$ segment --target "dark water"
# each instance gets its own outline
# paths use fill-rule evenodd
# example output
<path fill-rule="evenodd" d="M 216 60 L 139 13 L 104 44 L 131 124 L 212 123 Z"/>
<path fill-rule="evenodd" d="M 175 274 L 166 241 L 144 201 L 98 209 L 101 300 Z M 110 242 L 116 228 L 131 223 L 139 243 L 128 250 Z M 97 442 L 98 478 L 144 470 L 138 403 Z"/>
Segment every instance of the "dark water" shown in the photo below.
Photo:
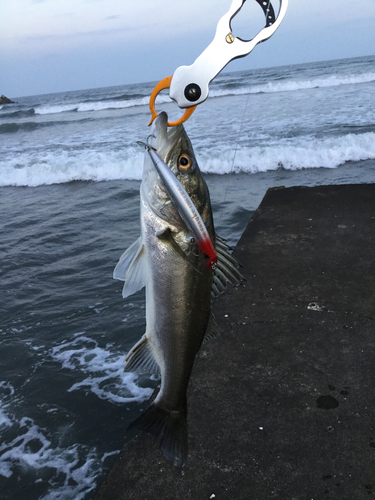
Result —
<path fill-rule="evenodd" d="M 122 283 L 112 279 L 113 269 L 120 255 L 139 235 L 139 181 L 110 181 L 101 183 L 81 182 L 31 188 L 1 187 L 1 218 L 0 267 L 1 271 L 0 382 L 1 413 L 0 480 L 4 499 L 19 499 L 28 491 L 27 499 L 50 498 L 88 498 L 98 480 L 110 465 L 115 455 L 106 455 L 121 449 L 126 440 L 126 427 L 143 406 L 138 404 L 149 397 L 154 382 L 123 373 L 122 367 L 125 354 L 144 331 L 144 294 L 139 292 L 124 302 L 121 296 Z M 292 173 L 284 170 L 267 174 L 220 176 L 208 176 L 218 233 L 226 237 L 232 245 L 237 241 L 268 187 L 280 185 L 339 183 L 353 180 L 357 171 L 357 182 L 374 182 L 374 162 L 368 161 L 335 169 L 314 169 Z"/>
<path fill-rule="evenodd" d="M 139 292 L 125 302 L 121 296 L 121 283 L 112 279 L 113 269 L 120 255 L 139 235 L 139 181 L 110 181 L 101 183 L 81 182 L 31 188 L 1 188 L 1 221 L 0 264 L 2 280 L 1 290 L 0 371 L 1 422 L 0 469 L 5 476 L 0 479 L 4 499 L 19 499 L 27 489 L 29 500 L 41 498 L 82 498 L 90 496 L 90 491 L 115 457 L 106 455 L 121 449 L 126 440 L 126 427 L 143 406 L 138 404 L 149 396 L 154 382 L 123 373 L 122 366 L 126 352 L 144 332 L 144 294 Z M 374 182 L 374 162 L 368 161 L 335 169 L 313 169 L 294 173 L 284 170 L 267 174 L 220 176 L 208 176 L 218 233 L 235 244 L 267 189 L 271 186 L 346 182 L 357 175 L 357 182 Z"/>

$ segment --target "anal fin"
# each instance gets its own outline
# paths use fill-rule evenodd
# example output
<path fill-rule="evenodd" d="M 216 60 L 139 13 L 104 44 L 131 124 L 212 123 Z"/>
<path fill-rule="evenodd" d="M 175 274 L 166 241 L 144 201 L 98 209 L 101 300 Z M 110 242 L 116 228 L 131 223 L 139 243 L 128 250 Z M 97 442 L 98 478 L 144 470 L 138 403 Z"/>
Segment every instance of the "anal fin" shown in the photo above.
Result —
<path fill-rule="evenodd" d="M 127 372 L 144 373 L 151 374 L 160 375 L 160 368 L 158 364 L 155 359 L 150 347 L 148 340 L 145 333 L 141 338 L 132 348 L 128 353 L 125 359 L 126 364 L 124 370 Z"/>

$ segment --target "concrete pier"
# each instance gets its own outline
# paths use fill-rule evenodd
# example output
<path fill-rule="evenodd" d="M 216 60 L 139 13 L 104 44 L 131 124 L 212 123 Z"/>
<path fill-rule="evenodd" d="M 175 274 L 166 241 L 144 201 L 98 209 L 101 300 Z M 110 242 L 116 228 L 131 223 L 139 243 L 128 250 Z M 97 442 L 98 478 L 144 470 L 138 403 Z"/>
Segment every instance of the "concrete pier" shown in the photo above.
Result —
<path fill-rule="evenodd" d="M 189 460 L 182 472 L 167 465 L 150 435 L 141 433 L 125 446 L 112 469 L 96 493 L 95 500 L 325 500 L 361 500 L 375 497 L 375 184 L 269 189 L 233 253 L 243 265 L 243 273 L 247 281 L 219 298 L 214 305 L 215 314 L 223 333 L 221 337 L 205 345 L 197 357 L 188 392 Z"/>

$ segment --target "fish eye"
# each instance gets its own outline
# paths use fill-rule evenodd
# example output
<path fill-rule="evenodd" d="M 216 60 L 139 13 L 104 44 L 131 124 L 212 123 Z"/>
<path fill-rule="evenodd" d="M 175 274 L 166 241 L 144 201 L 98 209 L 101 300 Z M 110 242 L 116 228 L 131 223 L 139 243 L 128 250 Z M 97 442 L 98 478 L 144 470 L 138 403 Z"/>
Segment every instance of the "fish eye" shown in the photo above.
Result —
<path fill-rule="evenodd" d="M 190 156 L 186 154 L 181 154 L 178 159 L 178 166 L 179 170 L 184 171 L 189 170 L 192 164 L 192 162 Z"/>

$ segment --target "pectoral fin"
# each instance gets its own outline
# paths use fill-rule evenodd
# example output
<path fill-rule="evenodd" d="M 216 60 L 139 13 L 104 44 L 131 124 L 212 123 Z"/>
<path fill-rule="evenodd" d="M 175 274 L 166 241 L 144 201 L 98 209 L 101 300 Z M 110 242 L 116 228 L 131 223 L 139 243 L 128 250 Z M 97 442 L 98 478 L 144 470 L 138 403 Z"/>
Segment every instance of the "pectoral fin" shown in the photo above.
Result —
<path fill-rule="evenodd" d="M 176 253 L 182 257 L 197 273 L 201 274 L 201 272 L 194 266 L 185 253 L 177 243 L 173 237 L 173 236 L 169 228 L 159 231 L 156 235 L 160 240 L 168 242 Z"/>
<path fill-rule="evenodd" d="M 122 294 L 124 298 L 134 293 L 144 287 L 146 283 L 146 268 L 144 259 L 145 250 L 140 237 L 122 254 L 122 255 L 114 270 L 113 277 L 120 280 L 125 281 L 125 283 Z"/>

